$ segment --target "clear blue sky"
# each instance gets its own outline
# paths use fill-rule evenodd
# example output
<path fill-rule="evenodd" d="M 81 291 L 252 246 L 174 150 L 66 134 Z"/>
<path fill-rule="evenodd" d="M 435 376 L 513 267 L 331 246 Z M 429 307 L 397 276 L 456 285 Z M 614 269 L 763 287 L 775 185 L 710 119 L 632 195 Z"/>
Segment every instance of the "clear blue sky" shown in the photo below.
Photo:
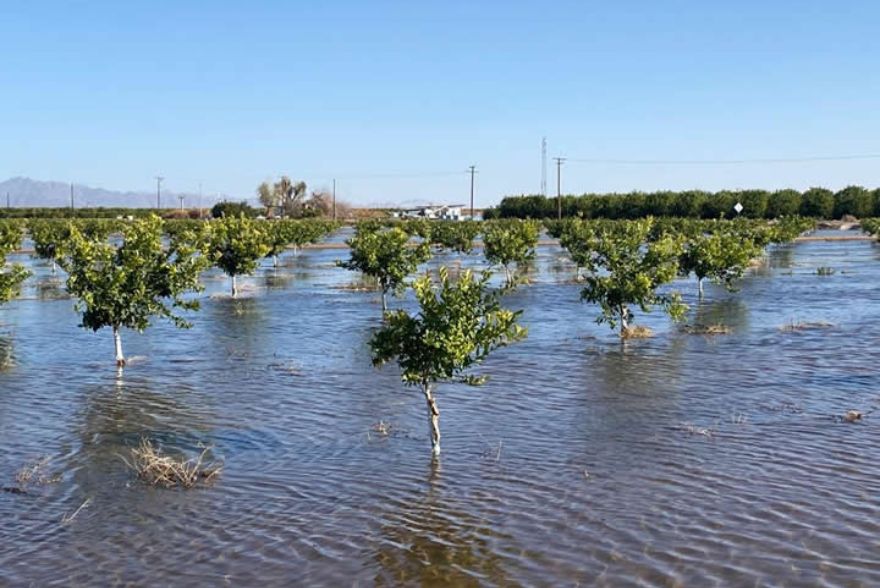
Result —
<path fill-rule="evenodd" d="M 477 204 L 496 203 L 502 195 L 540 189 L 540 137 L 548 137 L 548 155 L 585 159 L 742 159 L 880 153 L 880 1 L 607 1 L 505 2 L 265 1 L 3 1 L 0 14 L 0 178 L 17 175 L 77 182 L 114 189 L 151 189 L 154 174 L 161 173 L 169 190 L 194 191 L 201 180 L 206 190 L 251 197 L 257 182 L 285 172 L 318 188 L 339 176 L 339 194 L 358 204 L 467 199 L 467 165 L 478 165 Z M 621 165 L 568 162 L 562 174 L 566 192 L 704 188 L 841 186 L 852 183 L 880 186 L 880 159 L 800 163 L 729 165 Z M 548 165 L 549 191 L 555 192 L 555 171 Z M 425 175 L 413 178 L 366 176 L 386 174 Z"/>

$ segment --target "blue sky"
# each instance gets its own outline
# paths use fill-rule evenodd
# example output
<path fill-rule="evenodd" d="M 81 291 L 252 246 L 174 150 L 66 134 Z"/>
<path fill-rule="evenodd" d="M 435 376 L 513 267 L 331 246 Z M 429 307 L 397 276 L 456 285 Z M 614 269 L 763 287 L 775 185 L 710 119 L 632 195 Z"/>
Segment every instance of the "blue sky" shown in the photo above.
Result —
<path fill-rule="evenodd" d="M 547 136 L 548 155 L 582 159 L 756 159 L 880 153 L 880 34 L 880 1 L 759 1 L 484 2 L 286 1 L 140 2 L 5 0 L 0 8 L 0 178 L 19 175 L 121 189 L 152 189 L 154 175 L 161 173 L 169 190 L 217 192 L 250 198 L 258 182 L 285 173 L 320 188 L 337 176 L 340 196 L 358 204 L 467 200 L 467 165 L 477 165 L 477 204 L 491 204 L 507 194 L 539 191 L 541 178 L 540 139 Z M 565 192 L 671 189 L 880 185 L 880 159 L 793 163 L 624 165 L 568 161 L 562 171 Z M 548 164 L 548 187 L 555 192 L 555 170 Z"/>

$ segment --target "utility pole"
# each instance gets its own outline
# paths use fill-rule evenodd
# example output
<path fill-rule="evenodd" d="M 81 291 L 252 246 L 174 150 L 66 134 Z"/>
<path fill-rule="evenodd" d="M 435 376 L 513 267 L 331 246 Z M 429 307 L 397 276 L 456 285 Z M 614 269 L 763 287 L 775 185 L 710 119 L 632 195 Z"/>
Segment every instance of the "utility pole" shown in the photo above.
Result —
<path fill-rule="evenodd" d="M 332 181 L 332 216 L 334 223 L 337 219 L 336 202 L 336 181 L 335 177 Z"/>
<path fill-rule="evenodd" d="M 10 194 L 7 190 L 6 197 L 6 208 L 9 209 L 11 208 L 10 199 Z"/>
<path fill-rule="evenodd" d="M 202 217 L 202 184 L 203 183 L 199 182 L 198 191 L 198 209 L 199 219 L 203 218 Z"/>
<path fill-rule="evenodd" d="M 476 171 L 474 164 L 469 167 L 470 177 L 470 219 L 473 220 L 474 218 L 474 178 Z"/>
<path fill-rule="evenodd" d="M 157 182 L 157 210 L 161 210 L 161 183 L 165 178 L 161 176 L 156 176 L 155 178 Z"/>
<path fill-rule="evenodd" d="M 71 210 L 75 209 L 74 198 L 74 185 L 72 182 L 70 185 L 70 204 Z"/>
<path fill-rule="evenodd" d="M 542 137 L 542 151 L 541 174 L 541 195 L 545 197 L 547 196 L 547 142 L 546 137 Z"/>
<path fill-rule="evenodd" d="M 562 215 L 561 182 L 561 167 L 566 158 L 559 157 L 555 157 L 554 160 L 556 161 L 557 171 L 557 216 L 561 221 Z"/>
<path fill-rule="evenodd" d="M 185 195 L 182 194 L 178 195 L 178 196 L 180 203 L 180 210 L 183 211 L 184 211 L 184 205 Z"/>

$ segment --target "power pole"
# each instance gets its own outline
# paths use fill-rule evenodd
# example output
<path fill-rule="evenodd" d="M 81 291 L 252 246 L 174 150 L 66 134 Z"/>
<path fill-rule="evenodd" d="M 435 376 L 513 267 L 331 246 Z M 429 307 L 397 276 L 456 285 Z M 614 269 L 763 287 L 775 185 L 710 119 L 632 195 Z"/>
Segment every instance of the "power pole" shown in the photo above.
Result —
<path fill-rule="evenodd" d="M 203 183 L 199 182 L 198 193 L 198 209 L 199 219 L 203 218 L 202 217 L 202 184 Z"/>
<path fill-rule="evenodd" d="M 74 185 L 72 182 L 70 185 L 70 206 L 72 210 L 75 209 L 74 198 Z"/>
<path fill-rule="evenodd" d="M 557 171 L 557 216 L 561 221 L 562 215 L 561 182 L 561 167 L 566 158 L 559 157 L 555 157 L 554 160 L 556 161 Z"/>
<path fill-rule="evenodd" d="M 184 211 L 184 205 L 185 195 L 182 194 L 178 195 L 178 196 L 180 203 L 180 210 L 183 211 Z"/>
<path fill-rule="evenodd" d="M 336 202 L 336 180 L 335 177 L 332 181 L 332 216 L 334 223 L 337 219 Z"/>
<path fill-rule="evenodd" d="M 547 193 L 547 142 L 546 137 L 542 137 L 542 151 L 541 174 L 541 195 L 546 197 Z"/>
<path fill-rule="evenodd" d="M 474 218 L 474 178 L 476 171 L 474 164 L 469 167 L 470 177 L 470 219 L 473 220 Z"/>
<path fill-rule="evenodd" d="M 161 210 L 161 183 L 165 178 L 161 176 L 156 176 L 155 178 L 157 182 L 157 210 Z"/>
<path fill-rule="evenodd" d="M 11 208 L 10 199 L 10 194 L 7 190 L 6 197 L 6 208 L 9 209 Z"/>

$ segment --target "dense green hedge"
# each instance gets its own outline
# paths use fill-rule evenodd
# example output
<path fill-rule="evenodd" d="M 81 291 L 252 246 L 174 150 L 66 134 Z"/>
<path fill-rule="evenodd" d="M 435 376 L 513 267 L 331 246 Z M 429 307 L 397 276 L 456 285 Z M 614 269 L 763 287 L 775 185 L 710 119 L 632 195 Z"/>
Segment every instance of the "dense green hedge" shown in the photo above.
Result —
<path fill-rule="evenodd" d="M 839 218 L 845 215 L 864 217 L 880 214 L 880 189 L 870 190 L 860 186 L 850 186 L 836 193 L 823 188 L 811 188 L 803 192 L 790 189 L 773 192 L 762 190 L 722 191 L 713 193 L 701 191 L 664 192 L 617 194 L 588 194 L 562 197 L 562 213 L 564 217 L 624 219 L 633 219 L 645 217 L 729 218 L 737 216 L 733 206 L 738 202 L 744 206 L 741 216 L 748 218 L 773 218 L 796 215 L 817 218 Z M 506 196 L 498 206 L 484 211 L 484 218 L 555 218 L 557 214 L 557 198 L 537 195 Z"/>

